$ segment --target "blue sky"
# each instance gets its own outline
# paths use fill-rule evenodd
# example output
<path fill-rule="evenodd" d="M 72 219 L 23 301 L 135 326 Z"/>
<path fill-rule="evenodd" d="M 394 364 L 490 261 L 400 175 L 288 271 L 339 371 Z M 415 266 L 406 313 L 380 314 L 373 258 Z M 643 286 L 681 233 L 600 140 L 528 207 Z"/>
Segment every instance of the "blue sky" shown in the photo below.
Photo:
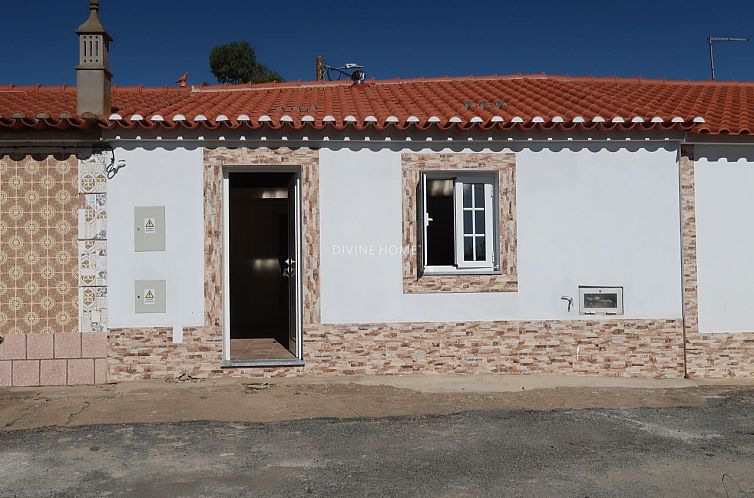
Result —
<path fill-rule="evenodd" d="M 754 2 L 718 0 L 528 1 L 412 1 L 406 0 L 352 1 L 134 0 L 102 0 L 101 19 L 115 40 L 111 48 L 111 63 L 116 85 L 173 85 L 176 78 L 189 70 L 189 83 L 215 82 L 209 69 L 208 54 L 213 46 L 233 40 L 246 40 L 256 47 L 258 58 L 290 80 L 313 80 L 315 55 L 321 55 L 332 65 L 355 61 L 366 66 L 367 74 L 378 78 L 533 73 L 580 75 L 663 77 L 677 79 L 708 79 L 709 67 L 706 35 L 754 36 Z M 75 84 L 76 40 L 73 30 L 87 17 L 88 0 L 2 0 L 0 42 L 3 49 L 0 68 L 0 84 Z M 748 43 L 716 44 L 717 77 L 721 80 L 754 80 L 754 40 Z"/>

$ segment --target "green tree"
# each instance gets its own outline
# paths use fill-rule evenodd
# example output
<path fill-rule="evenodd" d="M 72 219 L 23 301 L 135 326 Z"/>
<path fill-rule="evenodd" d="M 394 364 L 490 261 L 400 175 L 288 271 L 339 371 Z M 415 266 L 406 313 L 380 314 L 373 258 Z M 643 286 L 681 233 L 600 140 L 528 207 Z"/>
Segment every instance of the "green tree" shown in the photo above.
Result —
<path fill-rule="evenodd" d="M 227 44 L 214 47 L 211 51 L 209 56 L 210 68 L 219 83 L 239 84 L 248 83 L 280 82 L 284 80 L 278 73 L 257 61 L 254 48 L 247 42 L 232 42 Z"/>

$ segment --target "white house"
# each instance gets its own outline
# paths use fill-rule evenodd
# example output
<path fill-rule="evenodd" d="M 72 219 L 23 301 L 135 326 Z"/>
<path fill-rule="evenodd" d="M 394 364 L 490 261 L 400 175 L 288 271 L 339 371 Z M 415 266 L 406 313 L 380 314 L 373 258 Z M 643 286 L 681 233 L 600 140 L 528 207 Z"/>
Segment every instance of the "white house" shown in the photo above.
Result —
<path fill-rule="evenodd" d="M 80 28 L 81 46 L 78 87 L 1 87 L 0 101 L 0 385 L 68 384 L 176 377 L 442 373 L 549 373 L 650 377 L 751 377 L 754 373 L 754 263 L 749 221 L 754 214 L 753 84 L 532 76 L 317 82 L 182 88 L 111 87 L 107 58 L 109 38 L 97 18 L 97 2 L 92 2 L 91 18 Z"/>

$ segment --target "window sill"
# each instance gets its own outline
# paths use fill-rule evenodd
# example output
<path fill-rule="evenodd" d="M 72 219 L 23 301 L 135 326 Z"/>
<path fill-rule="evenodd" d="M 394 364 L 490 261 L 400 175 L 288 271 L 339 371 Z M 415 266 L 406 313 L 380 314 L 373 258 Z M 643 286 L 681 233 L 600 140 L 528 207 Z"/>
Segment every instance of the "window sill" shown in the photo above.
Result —
<path fill-rule="evenodd" d="M 474 268 L 469 268 L 465 269 L 461 268 L 425 268 L 420 274 L 420 278 L 423 276 L 442 276 L 465 275 L 502 275 L 501 270 L 489 270 Z"/>

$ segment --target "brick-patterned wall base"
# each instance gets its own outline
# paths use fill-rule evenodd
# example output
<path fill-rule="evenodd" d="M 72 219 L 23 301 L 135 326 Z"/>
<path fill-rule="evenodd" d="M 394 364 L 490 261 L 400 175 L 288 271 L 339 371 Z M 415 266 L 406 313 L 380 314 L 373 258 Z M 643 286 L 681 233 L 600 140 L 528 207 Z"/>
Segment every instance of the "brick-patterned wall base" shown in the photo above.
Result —
<path fill-rule="evenodd" d="M 687 374 L 689 378 L 754 378 L 754 333 L 715 333 L 711 334 L 687 333 L 686 353 L 687 357 Z"/>
<path fill-rule="evenodd" d="M 220 327 L 214 326 L 183 329 L 183 343 L 172 343 L 172 328 L 111 328 L 108 333 L 109 339 L 108 363 L 110 370 L 110 379 L 118 381 L 174 377 L 183 373 L 200 378 L 206 378 L 219 371 L 222 354 Z"/>
<path fill-rule="evenodd" d="M 103 384 L 108 382 L 107 354 L 108 346 L 106 333 L 63 333 L 49 334 L 31 333 L 6 335 L 0 347 L 0 386 L 6 387 L 13 386 L 64 385 Z"/>
<path fill-rule="evenodd" d="M 311 325 L 306 327 L 304 338 L 305 368 L 220 368 L 221 348 L 219 330 L 185 330 L 183 344 L 172 344 L 170 328 L 144 329 L 112 329 L 110 333 L 109 376 L 113 381 L 171 378 L 184 373 L 200 378 L 223 376 L 365 375 L 447 373 L 562 374 L 676 378 L 684 376 L 682 326 L 681 320 L 612 320 L 608 321 L 550 321 L 328 325 Z"/>

